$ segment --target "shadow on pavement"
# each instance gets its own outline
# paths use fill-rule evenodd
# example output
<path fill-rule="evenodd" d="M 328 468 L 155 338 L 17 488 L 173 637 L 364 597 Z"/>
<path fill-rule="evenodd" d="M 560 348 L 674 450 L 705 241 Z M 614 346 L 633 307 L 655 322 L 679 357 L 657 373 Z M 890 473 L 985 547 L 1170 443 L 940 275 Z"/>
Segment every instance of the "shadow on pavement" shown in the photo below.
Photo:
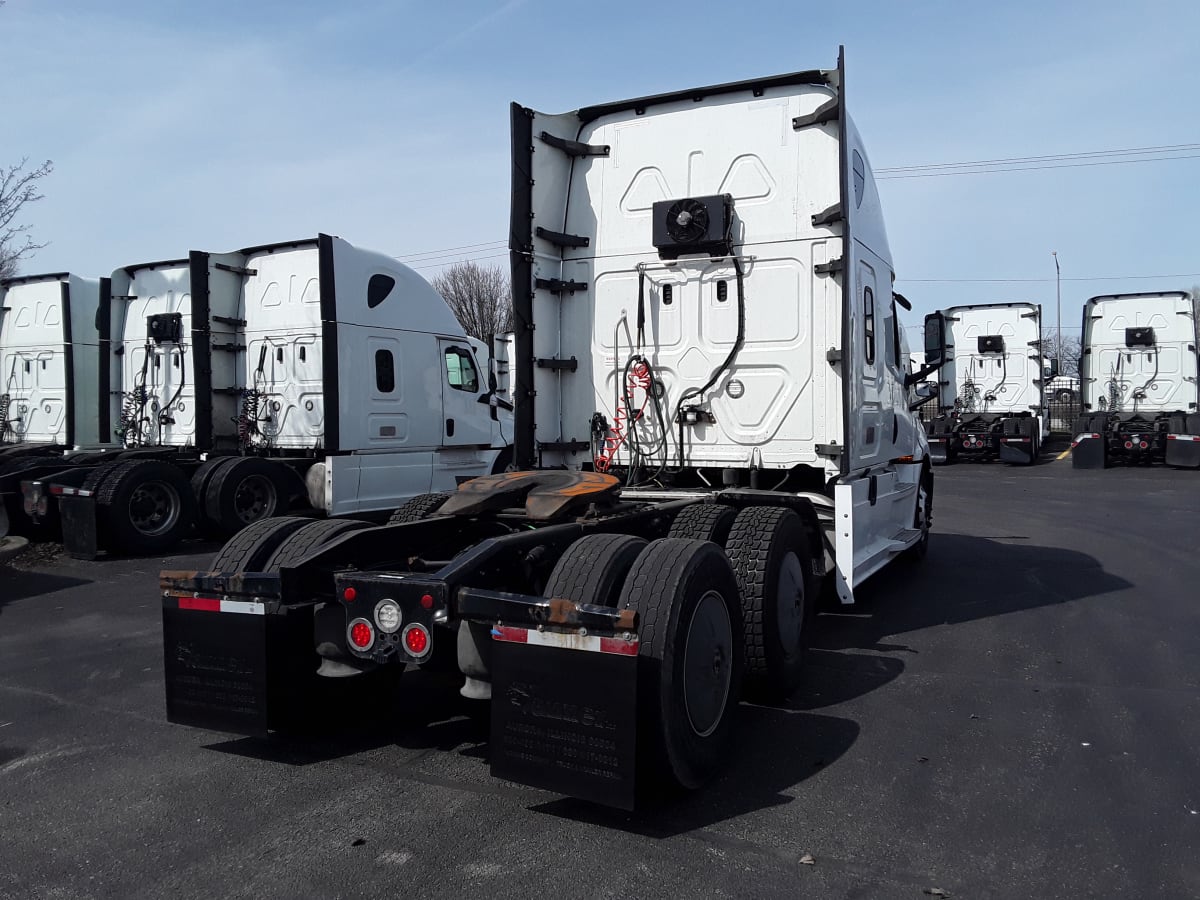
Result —
<path fill-rule="evenodd" d="M 1086 599 L 1131 587 L 1128 581 L 1105 570 L 1097 558 L 1073 550 L 1024 544 L 1027 536 L 1014 534 L 988 538 L 934 533 L 926 561 L 905 571 L 889 568 L 861 586 L 856 593 L 858 601 L 846 614 L 835 612 L 819 616 L 815 646 L 824 650 L 869 649 L 886 652 L 909 650 L 903 643 L 887 641 L 891 637 L 938 625 L 955 624 Z"/>
<path fill-rule="evenodd" d="M 18 570 L 7 566 L 0 566 L 0 609 L 12 602 L 55 592 L 64 589 L 91 583 L 91 580 L 31 571 Z"/>

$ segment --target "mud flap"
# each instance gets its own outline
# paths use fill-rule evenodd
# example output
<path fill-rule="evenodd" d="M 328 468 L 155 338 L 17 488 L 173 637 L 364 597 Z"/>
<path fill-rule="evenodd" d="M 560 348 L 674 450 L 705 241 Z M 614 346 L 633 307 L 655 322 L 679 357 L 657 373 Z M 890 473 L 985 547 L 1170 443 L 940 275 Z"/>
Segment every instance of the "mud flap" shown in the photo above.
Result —
<path fill-rule="evenodd" d="M 929 438 L 929 455 L 931 464 L 938 465 L 942 465 L 948 463 L 948 455 L 949 439 L 944 437 L 934 438 Z"/>
<path fill-rule="evenodd" d="M 1102 469 L 1106 467 L 1105 440 L 1100 434 L 1082 434 L 1077 436 L 1072 446 L 1072 466 L 1076 469 Z"/>
<path fill-rule="evenodd" d="M 1027 437 L 999 437 L 999 459 L 1004 462 L 1027 465 L 1032 462 L 1033 441 Z"/>
<path fill-rule="evenodd" d="M 314 679 L 318 663 L 313 644 L 313 606 L 284 606 L 277 601 L 225 600 L 216 597 L 163 597 L 163 634 L 167 719 L 172 723 L 243 735 L 265 735 L 268 731 L 289 726 L 302 711 L 294 707 L 307 693 L 301 686 Z"/>
<path fill-rule="evenodd" d="M 0 496 L 0 540 L 8 535 L 11 527 L 9 517 L 7 510 L 7 505 L 4 497 Z"/>
<path fill-rule="evenodd" d="M 1171 466 L 1190 468 L 1200 468 L 1200 436 L 1191 435 L 1167 434 L 1164 463 Z"/>
<path fill-rule="evenodd" d="M 627 810 L 634 809 L 636 784 L 637 664 L 638 641 L 571 634 L 562 634 L 511 627 L 497 627 L 492 629 L 491 773 L 495 777 Z"/>
<path fill-rule="evenodd" d="M 71 558 L 90 560 L 97 558 L 100 548 L 97 523 L 97 504 L 91 495 L 73 495 L 65 492 L 58 497 L 59 511 L 62 523 L 62 533 L 64 550 Z"/>

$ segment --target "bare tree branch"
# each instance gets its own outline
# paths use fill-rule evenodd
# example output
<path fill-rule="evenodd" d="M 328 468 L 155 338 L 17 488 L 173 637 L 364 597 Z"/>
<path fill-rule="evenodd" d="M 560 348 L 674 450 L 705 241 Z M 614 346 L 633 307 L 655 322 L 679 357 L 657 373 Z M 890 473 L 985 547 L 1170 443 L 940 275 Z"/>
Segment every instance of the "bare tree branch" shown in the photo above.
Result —
<path fill-rule="evenodd" d="M 512 330 L 512 305 L 509 278 L 500 266 L 483 267 L 473 262 L 461 262 L 448 267 L 431 280 L 432 285 L 444 298 L 468 334 L 487 343 L 496 335 Z"/>
<path fill-rule="evenodd" d="M 19 261 L 47 245 L 36 243 L 28 233 L 30 226 L 13 224 L 25 205 L 43 199 L 43 195 L 38 191 L 38 182 L 53 171 L 52 161 L 48 160 L 33 169 L 26 170 L 27 158 L 19 163 L 0 170 L 0 279 L 16 275 Z"/>

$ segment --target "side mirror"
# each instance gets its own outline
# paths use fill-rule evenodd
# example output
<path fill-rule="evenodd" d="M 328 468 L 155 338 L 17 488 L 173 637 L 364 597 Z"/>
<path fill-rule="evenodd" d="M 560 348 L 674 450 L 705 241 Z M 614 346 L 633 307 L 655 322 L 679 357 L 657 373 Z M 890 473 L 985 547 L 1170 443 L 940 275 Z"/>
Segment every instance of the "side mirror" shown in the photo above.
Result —
<path fill-rule="evenodd" d="M 927 367 L 931 366 L 936 367 L 941 365 L 945 362 L 946 354 L 946 319 L 944 314 L 939 311 L 926 315 L 924 327 L 925 362 Z"/>

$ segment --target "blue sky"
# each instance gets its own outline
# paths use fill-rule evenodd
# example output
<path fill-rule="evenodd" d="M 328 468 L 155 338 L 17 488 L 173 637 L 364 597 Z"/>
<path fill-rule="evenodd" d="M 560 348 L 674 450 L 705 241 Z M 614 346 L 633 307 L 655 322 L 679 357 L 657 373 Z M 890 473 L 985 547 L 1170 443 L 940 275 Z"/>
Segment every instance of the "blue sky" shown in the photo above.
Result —
<path fill-rule="evenodd" d="M 38 240 L 51 242 L 23 270 L 102 274 L 131 263 L 329 232 L 400 257 L 465 246 L 467 250 L 414 258 L 424 275 L 459 257 L 504 265 L 508 198 L 508 104 L 512 99 L 549 112 L 660 91 L 835 64 L 838 43 L 847 47 L 848 103 L 877 168 L 1200 143 L 1200 66 L 1195 63 L 1200 3 L 897 3 L 552 3 L 546 0 L 455 0 L 451 3 L 307 2 L 9 0 L 0 10 L 0 163 L 53 158 L 56 169 L 25 218 Z M 957 303 L 1029 298 L 1044 303 L 1054 323 L 1054 249 L 1062 263 L 1063 326 L 1075 328 L 1086 297 L 1119 290 L 1192 288 L 1200 274 L 1200 149 L 1174 160 L 880 181 L 898 282 L 919 314 Z M 1096 281 L 1097 276 L 1177 276 Z"/>

